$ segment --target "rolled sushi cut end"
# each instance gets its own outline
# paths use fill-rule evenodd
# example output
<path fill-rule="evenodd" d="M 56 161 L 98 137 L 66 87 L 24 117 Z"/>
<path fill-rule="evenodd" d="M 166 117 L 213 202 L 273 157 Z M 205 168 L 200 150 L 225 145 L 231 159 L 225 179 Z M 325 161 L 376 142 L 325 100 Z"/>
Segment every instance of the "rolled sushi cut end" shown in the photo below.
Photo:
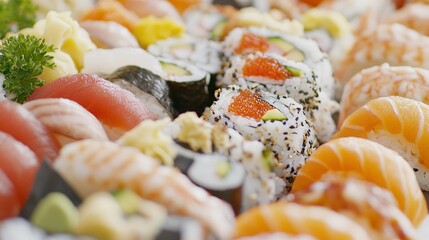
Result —
<path fill-rule="evenodd" d="M 278 197 L 289 191 L 296 175 L 301 166 L 305 164 L 305 161 L 315 149 L 318 145 L 314 129 L 304 114 L 303 107 L 292 99 L 284 96 L 280 97 L 261 90 L 251 89 L 243 89 L 237 86 L 231 86 L 221 91 L 216 102 L 211 106 L 210 110 L 205 112 L 204 117 L 213 123 L 217 122 L 229 127 L 237 131 L 247 139 L 261 141 L 269 149 L 273 152 L 275 158 L 274 167 L 275 173 L 283 182 L 276 191 Z"/>
<path fill-rule="evenodd" d="M 175 109 L 180 113 L 190 111 L 194 111 L 201 114 L 207 104 L 208 98 L 209 100 L 208 86 L 210 79 L 210 75 L 205 71 L 193 65 L 180 60 L 164 59 L 160 58 L 161 65 L 165 73 L 167 83 L 170 89 L 170 96 L 173 102 Z"/>
<path fill-rule="evenodd" d="M 215 196 L 229 203 L 233 208 L 235 213 L 238 214 L 241 208 L 241 193 L 246 173 L 244 169 L 240 164 L 231 162 L 226 160 L 225 157 L 218 155 L 200 155 L 200 158 L 194 160 L 194 162 L 188 170 L 188 177 L 196 184 L 202 187 L 214 196 Z"/>

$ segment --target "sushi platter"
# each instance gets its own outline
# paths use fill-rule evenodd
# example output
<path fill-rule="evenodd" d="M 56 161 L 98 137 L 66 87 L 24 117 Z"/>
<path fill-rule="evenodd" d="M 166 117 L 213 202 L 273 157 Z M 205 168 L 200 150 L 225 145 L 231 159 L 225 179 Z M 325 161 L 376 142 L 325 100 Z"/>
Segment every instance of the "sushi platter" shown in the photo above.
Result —
<path fill-rule="evenodd" d="M 429 235 L 429 1 L 425 0 L 75 0 L 7 0 L 0 2 L 0 240 L 259 240 L 332 240 L 428 240 Z"/>

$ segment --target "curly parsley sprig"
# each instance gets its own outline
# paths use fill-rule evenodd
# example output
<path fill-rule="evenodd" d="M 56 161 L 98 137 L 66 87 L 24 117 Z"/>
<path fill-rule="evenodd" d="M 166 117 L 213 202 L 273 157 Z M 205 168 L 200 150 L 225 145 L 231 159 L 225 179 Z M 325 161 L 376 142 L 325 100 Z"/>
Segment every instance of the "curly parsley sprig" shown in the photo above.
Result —
<path fill-rule="evenodd" d="M 0 72 L 5 76 L 5 80 L 3 86 L 6 92 L 15 97 L 11 100 L 21 103 L 23 103 L 34 90 L 35 87 L 43 85 L 43 80 L 37 77 L 43 72 L 44 66 L 53 69 L 55 66 L 52 56 L 48 55 L 49 52 L 54 52 L 55 50 L 54 46 L 46 44 L 45 40 L 36 38 L 35 36 L 19 34 L 19 35 L 8 38 L 3 44 L 0 49 Z"/>
<path fill-rule="evenodd" d="M 0 0 L 0 38 L 4 38 L 5 35 L 9 32 L 15 32 L 21 29 L 33 26 L 36 20 L 36 16 L 37 6 L 30 0 Z"/>

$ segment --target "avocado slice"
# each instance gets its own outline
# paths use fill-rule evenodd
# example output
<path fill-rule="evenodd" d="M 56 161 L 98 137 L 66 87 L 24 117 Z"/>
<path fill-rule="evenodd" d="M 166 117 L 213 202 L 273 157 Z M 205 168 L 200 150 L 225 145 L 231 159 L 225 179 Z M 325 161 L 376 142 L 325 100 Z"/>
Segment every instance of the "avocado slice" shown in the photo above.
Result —
<path fill-rule="evenodd" d="M 139 208 L 139 204 L 141 201 L 141 199 L 139 195 L 132 191 L 127 189 L 123 189 L 125 190 L 119 190 L 112 193 L 116 200 L 119 204 L 122 210 L 125 214 L 130 214 L 137 213 Z"/>
<path fill-rule="evenodd" d="M 191 75 L 191 73 L 185 69 L 174 64 L 163 62 L 161 62 L 161 65 L 163 69 L 166 73 L 170 75 L 183 76 L 187 76 Z"/>
<path fill-rule="evenodd" d="M 77 209 L 69 199 L 65 195 L 61 193 L 55 192 L 56 193 L 51 193 L 41 200 L 35 209 L 31 217 L 31 221 L 33 224 L 50 233 L 72 233 L 76 230 L 78 223 L 79 219 L 79 215 Z"/>
<path fill-rule="evenodd" d="M 222 161 L 216 163 L 216 172 L 218 176 L 222 177 L 226 177 L 230 173 L 232 168 L 232 164 L 230 162 Z"/>
<path fill-rule="evenodd" d="M 261 119 L 264 121 L 270 121 L 268 120 L 279 121 L 285 120 L 287 119 L 286 116 L 277 109 L 273 109 L 269 110 L 263 115 Z"/>
<path fill-rule="evenodd" d="M 285 56 L 288 59 L 292 60 L 296 62 L 303 62 L 305 58 L 304 54 L 299 50 L 295 48 L 296 49 L 291 50 L 291 51 L 286 53 Z"/>
<path fill-rule="evenodd" d="M 227 20 L 225 19 L 223 19 L 216 24 L 211 31 L 211 39 L 217 40 L 221 38 L 222 35 L 227 24 Z"/>
<path fill-rule="evenodd" d="M 288 52 L 294 49 L 295 47 L 293 45 L 279 37 L 271 37 L 267 38 L 268 42 L 283 50 L 284 52 Z"/>
<path fill-rule="evenodd" d="M 271 150 L 270 150 L 267 149 L 262 152 L 263 162 L 264 166 L 268 169 L 267 170 L 271 172 L 274 171 L 274 158 L 273 154 Z"/>
<path fill-rule="evenodd" d="M 287 70 L 291 73 L 293 73 L 291 74 L 296 77 L 300 77 L 304 74 L 303 73 L 301 70 L 294 67 L 289 66 L 285 66 L 286 71 Z"/>

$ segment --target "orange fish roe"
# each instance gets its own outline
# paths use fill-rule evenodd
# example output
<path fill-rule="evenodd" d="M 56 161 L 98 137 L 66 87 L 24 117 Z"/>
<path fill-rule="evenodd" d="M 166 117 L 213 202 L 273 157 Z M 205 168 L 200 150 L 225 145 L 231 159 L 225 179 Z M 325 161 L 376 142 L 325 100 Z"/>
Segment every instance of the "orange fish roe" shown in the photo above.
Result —
<path fill-rule="evenodd" d="M 246 60 L 246 62 L 243 68 L 243 76 L 256 76 L 265 77 L 274 80 L 284 80 L 290 77 L 292 77 L 292 73 L 291 73 L 282 65 L 274 59 L 267 57 L 256 57 L 258 58 L 250 59 Z"/>
<path fill-rule="evenodd" d="M 235 49 L 235 53 L 240 54 L 248 54 L 253 53 L 258 51 L 262 52 L 266 52 L 268 50 L 269 46 L 269 42 L 264 38 L 256 35 L 252 33 L 244 33 L 242 37 L 238 47 Z"/>
<path fill-rule="evenodd" d="M 254 93 L 249 90 L 242 90 L 238 96 L 234 97 L 232 103 L 229 105 L 228 110 L 229 112 L 242 117 L 251 118 L 255 119 L 257 121 L 261 120 L 262 116 L 268 111 L 274 109 L 274 108 L 262 99 L 258 93 Z"/>

